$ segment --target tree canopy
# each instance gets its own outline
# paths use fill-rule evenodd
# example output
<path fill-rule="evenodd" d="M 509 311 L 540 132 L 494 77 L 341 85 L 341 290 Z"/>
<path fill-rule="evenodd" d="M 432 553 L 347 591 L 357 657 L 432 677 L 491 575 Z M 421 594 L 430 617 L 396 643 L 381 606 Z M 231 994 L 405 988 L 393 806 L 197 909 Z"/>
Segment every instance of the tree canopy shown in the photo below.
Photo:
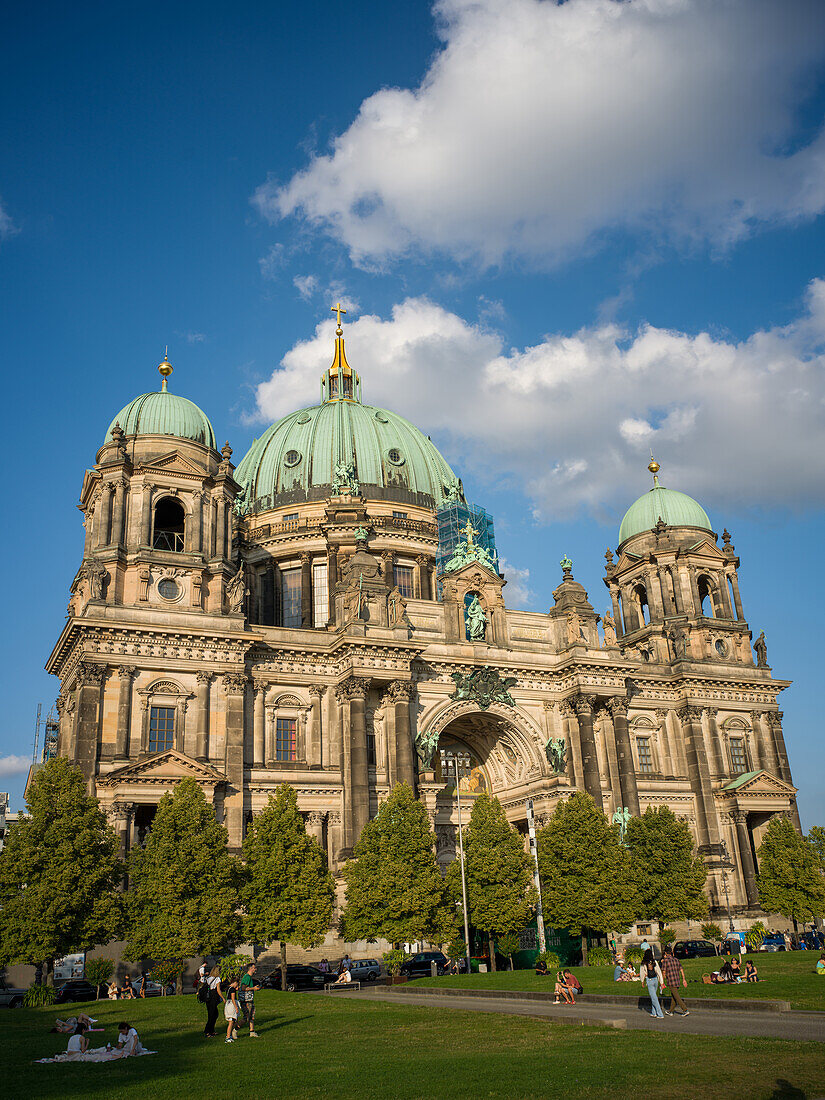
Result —
<path fill-rule="evenodd" d="M 508 822 L 500 802 L 485 791 L 475 799 L 464 839 L 465 866 L 469 919 L 473 926 L 487 933 L 490 951 L 491 967 L 495 969 L 494 935 L 518 931 L 528 922 L 533 902 L 529 860 L 521 837 Z M 456 901 L 461 899 L 461 872 L 459 863 L 455 862 L 447 869 L 447 883 Z"/>
<path fill-rule="evenodd" d="M 539 831 L 537 838 L 538 856 L 544 915 L 547 923 L 582 936 L 582 952 L 586 960 L 586 929 L 601 932 L 624 931 L 634 922 L 638 908 L 637 892 L 633 880 L 629 853 L 620 843 L 618 827 L 611 825 L 588 793 L 578 791 L 569 799 L 558 803 L 547 825 Z"/>
<path fill-rule="evenodd" d="M 825 887 L 818 855 L 813 845 L 796 831 L 791 821 L 784 817 L 775 817 L 770 821 L 758 851 L 759 861 L 758 885 L 761 908 L 770 913 L 779 913 L 792 920 L 795 930 L 799 920 L 808 920 L 825 915 Z"/>
<path fill-rule="evenodd" d="M 83 774 L 61 756 L 44 763 L 32 780 L 27 799 L 28 813 L 15 824 L 0 855 L 0 962 L 27 962 L 46 965 L 47 980 L 51 979 L 53 960 L 66 954 L 83 951 L 116 938 L 121 933 L 121 896 L 117 891 L 124 870 L 118 856 L 118 839 L 99 807 L 97 799 L 88 795 Z"/>
<path fill-rule="evenodd" d="M 342 915 L 342 927 L 347 940 L 384 938 L 393 943 L 420 940 L 432 940 L 441 935 L 444 922 L 445 894 L 444 883 L 434 855 L 434 836 L 424 805 L 416 799 L 409 784 L 397 784 L 379 808 L 377 815 L 364 826 L 351 858 L 343 867 L 343 876 L 346 882 L 346 902 Z"/>
<path fill-rule="evenodd" d="M 194 779 L 185 779 L 161 799 L 144 846 L 133 849 L 129 862 L 128 925 L 128 955 L 134 959 L 173 960 L 218 953 L 237 939 L 240 929 L 238 911 L 240 872 L 238 862 L 228 853 L 226 828 L 216 822 L 213 808 L 207 802 L 202 789 Z"/>
<path fill-rule="evenodd" d="M 631 818 L 627 826 L 625 838 L 631 857 L 631 868 L 637 892 L 638 903 L 637 918 L 655 920 L 664 923 L 674 920 L 700 919 L 708 914 L 708 903 L 704 888 L 707 872 L 702 859 L 694 855 L 692 835 L 687 824 L 679 820 L 668 806 L 650 807 L 639 817 Z"/>

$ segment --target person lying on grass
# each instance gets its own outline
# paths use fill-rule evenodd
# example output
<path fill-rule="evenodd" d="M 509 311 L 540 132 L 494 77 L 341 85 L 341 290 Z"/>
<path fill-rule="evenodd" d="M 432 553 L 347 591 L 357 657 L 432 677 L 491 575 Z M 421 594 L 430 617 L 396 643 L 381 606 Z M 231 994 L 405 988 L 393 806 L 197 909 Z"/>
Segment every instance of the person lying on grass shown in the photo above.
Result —
<path fill-rule="evenodd" d="M 75 1034 L 80 1024 L 83 1024 L 85 1030 L 91 1030 L 93 1025 L 98 1021 L 84 1013 L 80 1013 L 76 1016 L 73 1016 L 66 1019 L 57 1018 L 55 1022 L 55 1027 L 51 1028 L 52 1033 L 58 1033 Z"/>

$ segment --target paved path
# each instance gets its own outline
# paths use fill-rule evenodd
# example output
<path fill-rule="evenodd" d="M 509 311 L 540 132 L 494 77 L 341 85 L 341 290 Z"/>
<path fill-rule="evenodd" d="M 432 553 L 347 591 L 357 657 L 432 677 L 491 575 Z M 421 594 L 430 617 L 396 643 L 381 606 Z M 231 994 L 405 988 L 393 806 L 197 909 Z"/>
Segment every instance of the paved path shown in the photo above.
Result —
<path fill-rule="evenodd" d="M 691 1007 L 689 1016 L 685 1018 L 675 1016 L 656 1021 L 630 997 L 628 1005 L 581 1005 L 573 1009 L 538 1001 L 485 998 L 418 993 L 411 994 L 362 988 L 351 996 L 360 999 L 393 1003 L 445 1008 L 476 1012 L 499 1013 L 558 1020 L 565 1023 L 584 1023 L 626 1028 L 662 1031 L 670 1033 L 686 1032 L 711 1036 L 742 1036 L 825 1042 L 825 1013 L 794 1012 L 774 1013 L 701 1010 Z"/>

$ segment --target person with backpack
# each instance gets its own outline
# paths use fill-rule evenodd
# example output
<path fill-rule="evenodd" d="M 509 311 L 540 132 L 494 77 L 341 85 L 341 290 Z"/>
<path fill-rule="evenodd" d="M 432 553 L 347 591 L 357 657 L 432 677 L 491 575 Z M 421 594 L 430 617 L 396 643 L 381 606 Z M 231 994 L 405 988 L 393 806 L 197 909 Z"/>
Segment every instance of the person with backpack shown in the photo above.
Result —
<path fill-rule="evenodd" d="M 225 1000 L 221 987 L 220 971 L 218 966 L 214 966 L 206 983 L 199 988 L 198 999 L 207 1006 L 207 1018 L 204 1033 L 205 1037 L 210 1038 L 215 1037 L 215 1026 L 217 1019 L 219 1002 Z"/>
<path fill-rule="evenodd" d="M 245 1022 L 249 1025 L 249 1038 L 258 1037 L 255 1027 L 255 1009 L 254 994 L 256 990 L 260 990 L 261 986 L 255 982 L 256 965 L 252 963 L 247 966 L 246 971 L 240 980 L 239 999 Z"/>
<path fill-rule="evenodd" d="M 650 1014 L 652 1018 L 661 1019 L 665 1018 L 657 995 L 657 990 L 664 987 L 663 975 L 653 953 L 652 949 L 648 948 L 644 955 L 640 969 L 640 976 L 646 984 L 651 1002 L 652 1010 Z"/>

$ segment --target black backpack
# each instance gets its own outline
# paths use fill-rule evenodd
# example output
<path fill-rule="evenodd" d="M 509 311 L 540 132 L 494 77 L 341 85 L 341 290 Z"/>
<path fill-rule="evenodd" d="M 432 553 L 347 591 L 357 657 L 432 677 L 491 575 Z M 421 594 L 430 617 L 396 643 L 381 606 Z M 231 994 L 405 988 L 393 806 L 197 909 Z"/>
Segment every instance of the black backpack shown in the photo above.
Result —
<path fill-rule="evenodd" d="M 209 990 L 207 982 L 204 982 L 200 984 L 196 995 L 199 1002 L 205 1004 L 208 999 Z"/>

